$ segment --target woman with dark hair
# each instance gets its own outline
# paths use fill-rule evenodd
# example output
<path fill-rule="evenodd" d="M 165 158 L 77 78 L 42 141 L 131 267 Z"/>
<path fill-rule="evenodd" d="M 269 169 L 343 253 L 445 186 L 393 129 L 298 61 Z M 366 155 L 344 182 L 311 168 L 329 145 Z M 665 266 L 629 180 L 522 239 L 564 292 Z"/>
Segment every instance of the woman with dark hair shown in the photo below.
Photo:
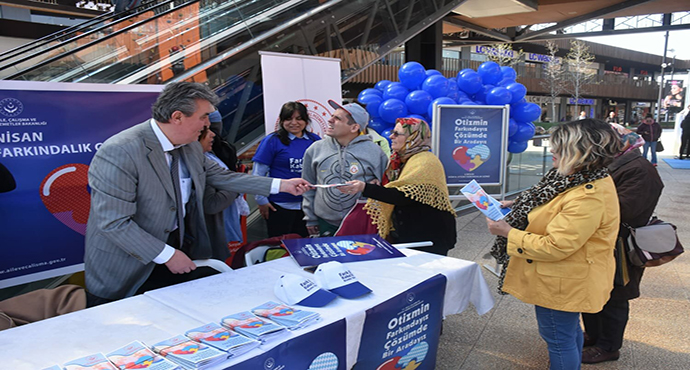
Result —
<path fill-rule="evenodd" d="M 598 120 L 584 119 L 559 125 L 552 134 L 550 139 L 554 167 L 538 183 L 519 195 L 515 201 L 503 202 L 513 210 L 501 221 L 493 221 L 487 218 L 488 230 L 497 237 L 491 253 L 503 267 L 499 284 L 500 292 L 511 294 L 525 303 L 534 304 L 540 335 L 547 344 L 551 369 L 580 369 L 583 349 L 583 334 L 580 324 L 580 313 L 595 313 L 600 311 L 609 298 L 613 285 L 615 267 L 614 250 L 620 217 L 615 185 L 606 168 L 622 148 L 621 141 L 610 125 Z"/>
<path fill-rule="evenodd" d="M 279 129 L 262 140 L 253 158 L 253 174 L 260 176 L 270 176 L 276 178 L 287 179 L 301 176 L 304 153 L 311 144 L 320 139 L 318 135 L 312 133 L 307 130 L 310 120 L 307 109 L 301 102 L 287 102 L 282 106 L 279 117 Z M 279 192 L 268 197 L 256 196 L 257 201 L 261 215 L 267 221 L 268 233 L 269 238 L 290 233 L 295 233 L 304 237 L 308 236 L 302 208 L 302 197 Z"/>

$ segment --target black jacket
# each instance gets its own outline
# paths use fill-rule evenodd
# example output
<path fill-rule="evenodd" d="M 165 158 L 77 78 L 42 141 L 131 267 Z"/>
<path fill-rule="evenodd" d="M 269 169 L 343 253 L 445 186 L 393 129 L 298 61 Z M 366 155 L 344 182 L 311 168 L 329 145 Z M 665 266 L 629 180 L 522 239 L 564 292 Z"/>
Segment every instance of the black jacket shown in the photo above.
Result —
<path fill-rule="evenodd" d="M 449 249 L 454 248 L 456 241 L 456 219 L 450 212 L 442 211 L 425 204 L 418 202 L 407 197 L 400 191 L 395 188 L 387 188 L 367 183 L 362 194 L 365 197 L 375 199 L 395 206 L 392 215 L 393 231 L 391 231 L 390 238 L 393 243 L 404 243 L 426 241 L 433 241 L 433 247 L 419 248 L 415 249 L 442 255 L 447 255 Z"/>
<path fill-rule="evenodd" d="M 617 158 L 608 168 L 616 187 L 620 207 L 621 223 L 625 223 L 633 227 L 640 227 L 646 225 L 652 215 L 660 197 L 664 185 L 657 171 L 649 161 L 642 157 L 639 150 L 634 150 Z M 625 286 L 615 286 L 611 294 L 611 299 L 631 299 L 639 297 L 639 287 L 644 268 L 636 267 L 628 263 L 630 282 Z M 629 235 L 628 230 L 621 226 L 618 236 L 625 241 Z"/>

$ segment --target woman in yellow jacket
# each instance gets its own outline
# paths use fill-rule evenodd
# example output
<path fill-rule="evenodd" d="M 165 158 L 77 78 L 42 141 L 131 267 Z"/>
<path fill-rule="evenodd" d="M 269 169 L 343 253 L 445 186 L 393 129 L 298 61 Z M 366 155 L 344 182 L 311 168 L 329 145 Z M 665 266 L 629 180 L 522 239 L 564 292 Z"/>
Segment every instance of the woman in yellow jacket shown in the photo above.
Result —
<path fill-rule="evenodd" d="M 601 121 L 586 119 L 562 124 L 552 133 L 551 140 L 554 167 L 536 185 L 524 192 L 513 202 L 505 203 L 513 209 L 502 221 L 487 220 L 489 231 L 498 237 L 491 254 L 504 266 L 498 288 L 526 303 L 534 304 L 540 334 L 549 347 L 550 369 L 580 369 L 582 354 L 583 336 L 579 318 L 581 312 L 598 313 L 607 301 L 613 286 L 615 263 L 613 252 L 619 225 L 619 207 L 615 186 L 606 168 L 620 150 L 621 142 L 610 126 Z"/>

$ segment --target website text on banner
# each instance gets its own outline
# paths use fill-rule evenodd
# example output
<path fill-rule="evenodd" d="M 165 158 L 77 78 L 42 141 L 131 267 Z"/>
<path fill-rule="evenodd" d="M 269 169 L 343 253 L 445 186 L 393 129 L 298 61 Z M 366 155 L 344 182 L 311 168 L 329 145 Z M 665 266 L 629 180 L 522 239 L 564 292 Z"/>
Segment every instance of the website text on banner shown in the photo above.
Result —
<path fill-rule="evenodd" d="M 95 84 L 51 83 L 13 81 L 3 83 L 0 93 L 0 161 L 11 173 L 17 184 L 16 190 L 0 194 L 0 239 L 7 254 L 0 262 L 0 288 L 11 286 L 71 273 L 83 270 L 84 238 L 90 203 L 90 196 L 87 181 L 89 163 L 103 141 L 114 134 L 149 118 L 152 105 L 162 87 L 157 85 L 138 85 L 128 86 Z"/>

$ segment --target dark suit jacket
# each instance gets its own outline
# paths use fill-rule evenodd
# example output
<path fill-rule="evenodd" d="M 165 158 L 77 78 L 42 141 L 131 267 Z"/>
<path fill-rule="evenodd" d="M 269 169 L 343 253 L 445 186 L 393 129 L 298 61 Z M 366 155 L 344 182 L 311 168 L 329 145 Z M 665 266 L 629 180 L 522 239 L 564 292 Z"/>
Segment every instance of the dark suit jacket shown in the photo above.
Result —
<path fill-rule="evenodd" d="M 153 259 L 161 253 L 176 221 L 176 203 L 170 170 L 160 143 L 148 120 L 113 136 L 104 143 L 93 158 L 89 171 L 89 184 L 91 188 L 91 205 L 86 234 L 85 255 L 86 290 L 99 297 L 114 300 L 134 295 L 137 290 L 147 279 L 155 266 Z M 198 141 L 182 147 L 181 156 L 188 168 L 193 185 L 186 221 L 196 233 L 193 248 L 188 251 L 192 259 L 209 258 L 212 253 L 203 215 L 203 197 L 206 183 L 216 188 L 236 192 L 269 195 L 272 179 L 227 171 L 205 157 Z"/>

